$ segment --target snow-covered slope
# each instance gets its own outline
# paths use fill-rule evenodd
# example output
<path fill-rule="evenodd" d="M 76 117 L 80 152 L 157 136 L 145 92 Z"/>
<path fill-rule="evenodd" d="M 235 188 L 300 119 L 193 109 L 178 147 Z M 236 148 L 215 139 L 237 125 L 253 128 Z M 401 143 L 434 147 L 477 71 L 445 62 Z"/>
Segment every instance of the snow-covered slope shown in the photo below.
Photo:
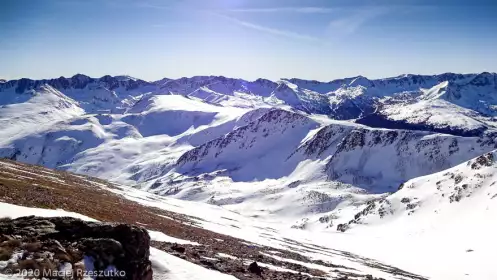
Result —
<path fill-rule="evenodd" d="M 480 230 L 484 227 L 493 231 L 497 230 L 496 225 L 490 225 L 485 221 L 496 214 L 497 208 L 493 200 L 497 197 L 497 156 L 496 152 L 492 151 L 449 169 L 436 173 L 410 180 L 402 184 L 396 192 L 382 199 L 370 202 L 347 226 L 358 227 L 362 225 L 388 226 L 399 230 L 419 232 L 428 228 L 442 229 L 446 226 L 464 225 L 467 229 L 474 228 L 474 224 Z"/>
<path fill-rule="evenodd" d="M 35 90 L 30 90 L 22 93 L 18 93 L 11 90 L 0 93 L 0 125 L 1 135 L 0 140 L 1 146 L 8 145 L 9 142 L 51 127 L 56 123 L 70 118 L 80 116 L 84 114 L 84 110 L 81 109 L 76 101 L 66 96 L 49 85 L 44 85 Z"/>
<path fill-rule="evenodd" d="M 347 134 L 336 147 L 335 151 L 327 163 L 327 171 L 331 179 L 362 186 L 374 192 L 390 190 L 406 180 L 435 172 L 454 166 L 454 165 L 495 148 L 495 142 L 482 142 L 480 138 L 472 137 L 465 138 L 439 134 L 430 134 L 422 132 L 387 130 L 374 130 L 363 128 L 354 130 Z"/>
<path fill-rule="evenodd" d="M 475 77 L 466 83 L 450 83 L 445 92 L 446 93 L 440 97 L 446 100 L 462 107 L 470 109 L 489 116 L 496 116 L 497 102 L 496 89 L 497 91 L 497 75 L 485 72 L 475 76 Z"/>
<path fill-rule="evenodd" d="M 247 125 L 240 127 L 221 137 L 210 141 L 187 152 L 178 159 L 178 172 L 184 173 L 193 170 L 196 174 L 207 173 L 219 170 L 227 170 L 235 180 L 247 180 L 271 178 L 277 178 L 286 175 L 288 171 L 281 170 L 273 163 L 283 162 L 286 158 L 300 143 L 309 131 L 318 127 L 316 122 L 302 115 L 279 109 L 269 111 Z"/>
<path fill-rule="evenodd" d="M 156 166 L 165 165 L 169 162 L 173 163 L 186 150 L 193 147 L 191 143 L 183 140 L 191 138 L 193 143 L 200 144 L 209 139 L 208 135 L 200 136 L 207 128 L 216 137 L 227 132 L 226 127 L 217 132 L 215 128 L 225 126 L 243 115 L 247 110 L 212 105 L 181 96 L 167 95 L 149 95 L 138 102 L 124 114 L 90 114 L 82 115 L 83 111 L 77 107 L 80 116 L 64 115 L 47 126 L 43 126 L 44 115 L 35 115 L 38 119 L 28 119 L 29 128 L 22 126 L 23 120 L 16 117 L 6 119 L 12 124 L 5 127 L 19 130 L 25 134 L 11 133 L 17 137 L 6 137 L 1 139 L 4 144 L 0 148 L 0 156 L 24 162 L 75 171 L 113 179 L 141 181 L 142 175 L 149 179 L 156 173 L 163 173 Z M 20 103 L 11 106 L 24 106 L 30 103 Z M 22 116 L 23 112 L 16 112 Z M 48 108 L 41 106 L 37 108 Z"/>
<path fill-rule="evenodd" d="M 494 279 L 497 275 L 494 271 L 487 271 L 485 267 L 491 267 L 492 263 L 488 258 L 497 248 L 496 243 L 492 241 L 497 232 L 497 225 L 494 220 L 497 213 L 497 152 L 491 151 L 447 170 L 410 180 L 401 185 L 398 191 L 381 199 L 375 199 L 362 206 L 356 213 L 343 217 L 338 226 L 339 230 L 359 235 L 365 234 L 375 236 L 380 235 L 393 241 L 398 237 L 410 239 L 402 248 L 406 253 L 416 257 L 416 263 L 428 265 L 437 260 L 441 260 L 437 265 L 451 264 L 452 267 L 462 267 L 465 271 L 465 275 L 458 275 L 453 271 L 448 270 L 444 277 L 441 271 L 435 273 L 439 279 Z M 430 249 L 419 250 L 428 245 Z"/>

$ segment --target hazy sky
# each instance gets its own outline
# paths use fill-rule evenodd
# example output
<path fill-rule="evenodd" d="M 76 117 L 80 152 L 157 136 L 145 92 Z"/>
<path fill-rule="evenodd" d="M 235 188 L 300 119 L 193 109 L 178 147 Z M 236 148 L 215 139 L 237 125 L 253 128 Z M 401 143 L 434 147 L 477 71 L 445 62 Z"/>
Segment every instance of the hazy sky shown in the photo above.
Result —
<path fill-rule="evenodd" d="M 497 72 L 497 1 L 415 1 L 409 1 L 259 0 L 0 0 L 0 78 L 11 79 L 23 77 L 48 78 L 73 75 L 79 73 L 95 76 L 127 74 L 147 80 L 199 75 L 220 75 L 250 79 L 261 77 L 272 79 L 284 77 L 295 77 L 325 81 L 343 77 L 362 75 L 372 78 L 394 76 L 405 73 L 429 74 L 447 72 Z"/>

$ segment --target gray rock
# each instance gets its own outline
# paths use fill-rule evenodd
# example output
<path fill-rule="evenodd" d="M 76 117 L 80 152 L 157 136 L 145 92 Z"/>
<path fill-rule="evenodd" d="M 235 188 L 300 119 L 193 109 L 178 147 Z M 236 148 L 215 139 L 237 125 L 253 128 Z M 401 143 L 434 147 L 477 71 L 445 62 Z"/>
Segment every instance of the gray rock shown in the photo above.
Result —
<path fill-rule="evenodd" d="M 150 238 L 147 231 L 140 227 L 124 224 L 88 222 L 73 218 L 63 217 L 44 218 L 31 216 L 14 219 L 0 219 L 0 234 L 5 240 L 14 238 L 18 241 L 19 250 L 28 246 L 35 252 L 28 252 L 42 257 L 47 251 L 53 255 L 51 262 L 58 263 L 70 262 L 74 268 L 81 260 L 84 255 L 94 258 L 94 266 L 96 270 L 102 270 L 111 265 L 119 271 L 125 271 L 125 277 L 119 279 L 142 280 L 152 280 L 152 270 L 149 256 Z M 31 261 L 34 266 L 38 264 Z"/>

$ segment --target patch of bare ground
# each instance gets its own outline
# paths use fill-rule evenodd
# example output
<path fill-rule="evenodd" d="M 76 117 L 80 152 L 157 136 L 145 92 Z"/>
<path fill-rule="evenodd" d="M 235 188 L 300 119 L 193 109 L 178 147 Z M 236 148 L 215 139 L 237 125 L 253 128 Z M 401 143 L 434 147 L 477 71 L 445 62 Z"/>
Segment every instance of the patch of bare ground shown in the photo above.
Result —
<path fill-rule="evenodd" d="M 0 159 L 0 201 L 28 207 L 59 209 L 78 213 L 101 221 L 131 224 L 145 227 L 150 230 L 159 231 L 173 237 L 198 242 L 201 246 L 185 245 L 178 246 L 174 244 L 159 242 L 152 242 L 153 246 L 199 265 L 233 275 L 239 279 L 330 279 L 330 271 L 334 275 L 339 275 L 333 279 L 379 279 L 347 267 L 335 265 L 331 263 L 313 260 L 293 250 L 285 250 L 262 246 L 249 246 L 246 241 L 229 236 L 206 230 L 195 225 L 197 218 L 143 205 L 129 200 L 102 187 L 115 188 L 113 184 L 99 179 L 53 170 L 38 166 L 23 164 L 8 160 Z M 280 260 L 267 256 L 276 253 L 282 258 L 301 262 L 318 264 L 329 269 L 314 269 L 292 262 Z M 425 278 L 409 273 L 398 273 L 408 278 L 420 280 Z M 233 258 L 219 257 L 219 253 L 233 256 Z M 379 267 L 383 265 L 376 262 L 370 266 Z M 254 268 L 253 262 L 258 262 L 262 265 Z M 366 262 L 371 260 L 361 260 Z"/>

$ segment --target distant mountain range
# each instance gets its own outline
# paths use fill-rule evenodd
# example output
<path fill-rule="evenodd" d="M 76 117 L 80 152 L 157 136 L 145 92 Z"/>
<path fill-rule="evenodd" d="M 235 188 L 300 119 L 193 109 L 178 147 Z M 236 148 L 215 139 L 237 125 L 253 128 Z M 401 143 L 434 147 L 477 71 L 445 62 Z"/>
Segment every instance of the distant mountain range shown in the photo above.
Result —
<path fill-rule="evenodd" d="M 497 101 L 493 95 L 497 88 L 497 74 L 484 72 L 479 74 L 460 74 L 448 73 L 430 76 L 426 75 L 404 75 L 391 78 L 371 80 L 361 76 L 324 82 L 295 79 L 283 79 L 275 82 L 264 79 L 249 81 L 218 76 L 199 76 L 190 78 L 170 79 L 165 78 L 154 82 L 148 82 L 127 76 L 92 78 L 79 74 L 69 78 L 60 77 L 56 79 L 42 80 L 19 79 L 5 82 L 0 85 L 1 92 L 13 92 L 21 94 L 36 90 L 43 85 L 47 85 L 78 101 L 87 112 L 97 112 L 103 110 L 110 110 L 120 112 L 130 107 L 131 98 L 142 98 L 147 95 L 177 94 L 197 99 L 210 104 L 242 108 L 275 107 L 284 107 L 310 114 L 324 114 L 334 119 L 347 120 L 353 119 L 359 123 L 377 127 L 400 128 L 434 131 L 458 135 L 481 135 L 485 132 L 495 130 L 491 120 L 495 115 L 495 105 Z M 457 120 L 440 117 L 447 111 L 457 115 Z M 4 93 L 0 104 L 9 104 L 13 101 Z M 404 113 L 409 111 L 416 112 L 415 118 Z"/>
<path fill-rule="evenodd" d="M 0 83 L 0 157 L 109 179 L 162 195 L 226 206 L 255 215 L 284 213 L 291 223 L 298 227 L 317 222 L 322 218 L 343 216 L 340 211 L 356 212 L 373 199 L 383 199 L 408 180 L 442 171 L 496 149 L 497 87 L 497 74 L 485 72 L 478 74 L 403 75 L 397 77 L 371 80 L 361 76 L 325 82 L 296 79 L 246 81 L 218 76 L 200 76 L 151 82 L 126 76 L 92 78 L 79 74 L 72 77 L 43 80 L 19 79 Z"/>

